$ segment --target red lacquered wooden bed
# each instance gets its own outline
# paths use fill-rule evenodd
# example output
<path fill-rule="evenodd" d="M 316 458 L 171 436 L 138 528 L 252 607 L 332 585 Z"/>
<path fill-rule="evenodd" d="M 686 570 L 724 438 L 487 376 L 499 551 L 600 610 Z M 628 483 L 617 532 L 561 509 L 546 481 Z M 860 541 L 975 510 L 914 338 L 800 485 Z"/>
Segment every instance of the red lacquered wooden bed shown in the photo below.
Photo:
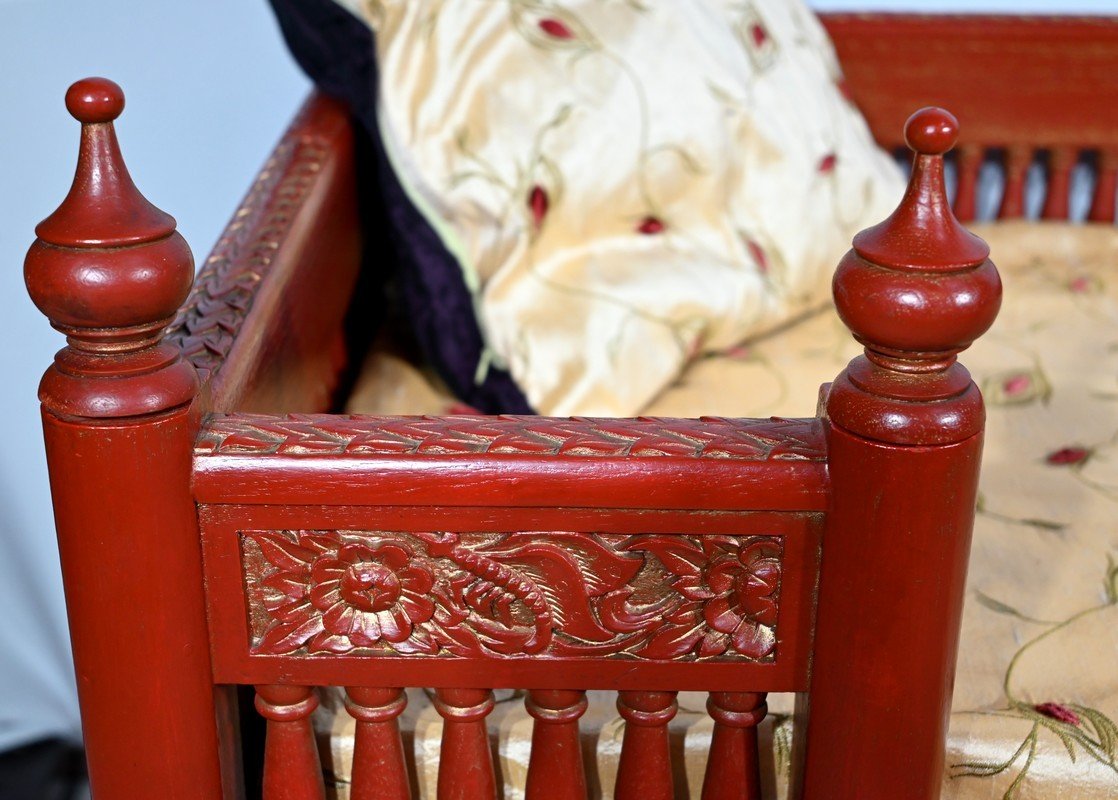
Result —
<path fill-rule="evenodd" d="M 957 140 L 953 117 L 921 106 L 944 105 L 962 118 L 956 210 L 971 218 L 978 166 L 990 153 L 1005 160 L 1004 217 L 1024 213 L 1024 171 L 1039 155 L 1048 165 L 1045 217 L 1067 217 L 1069 169 L 1085 158 L 1098 172 L 1090 218 L 1113 221 L 1118 154 L 1118 26 L 1112 20 L 826 16 L 853 94 L 883 146 L 898 146 L 902 129 L 916 154 L 909 192 L 894 216 L 859 236 L 835 275 L 839 314 L 867 351 L 821 392 L 817 419 L 555 419 L 524 417 L 357 417 L 332 414 L 356 353 L 345 324 L 362 263 L 375 262 L 382 246 L 359 226 L 354 130 L 338 103 L 313 96 L 293 122 L 192 285 L 191 253 L 169 217 L 143 200 L 124 170 L 112 126 L 124 99 L 112 83 L 90 78 L 71 87 L 66 104 L 83 126 L 77 177 L 68 199 L 40 225 L 25 268 L 31 296 L 68 340 L 41 385 L 46 440 L 92 788 L 97 798 L 233 798 L 245 794 L 236 686 L 255 686 L 255 707 L 268 722 L 262 787 L 266 798 L 321 798 L 325 790 L 310 722 L 319 686 L 346 686 L 346 707 L 359 722 L 351 797 L 400 798 L 410 793 L 398 730 L 404 687 L 434 687 L 444 727 L 438 794 L 444 798 L 493 797 L 495 781 L 486 724 L 495 688 L 524 688 L 535 725 L 526 794 L 532 798 L 586 797 L 577 732 L 587 689 L 615 689 L 626 726 L 615 796 L 651 800 L 673 792 L 666 729 L 679 690 L 706 690 L 715 727 L 703 791 L 706 798 L 759 798 L 756 729 L 769 691 L 798 692 L 794 793 L 805 798 L 931 798 L 939 789 L 984 419 L 981 396 L 955 356 L 988 327 L 997 312 L 1001 286 L 984 244 L 961 229 L 946 205 L 942 156 Z"/>

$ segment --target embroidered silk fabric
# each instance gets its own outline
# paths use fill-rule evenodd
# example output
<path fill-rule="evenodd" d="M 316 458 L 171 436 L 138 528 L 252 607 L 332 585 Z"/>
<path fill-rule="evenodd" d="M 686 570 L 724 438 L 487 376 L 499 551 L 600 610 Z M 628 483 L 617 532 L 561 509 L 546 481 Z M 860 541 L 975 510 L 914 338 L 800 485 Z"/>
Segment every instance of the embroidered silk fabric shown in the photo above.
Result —
<path fill-rule="evenodd" d="M 1118 389 L 1118 231 L 1109 226 L 1004 223 L 975 229 L 989 242 L 1006 287 L 1002 311 L 992 330 L 961 358 L 983 390 L 989 410 L 979 509 L 970 567 L 942 796 L 954 800 L 1077 798 L 1087 800 L 1118 797 L 1115 745 L 1118 740 Z M 830 309 L 756 342 L 698 360 L 643 412 L 663 416 L 810 416 L 818 386 L 834 377 L 859 349 Z M 362 378 L 349 406 L 352 413 L 446 413 L 450 401 L 404 361 L 380 353 L 370 358 L 380 377 L 408 376 L 391 387 Z M 681 712 L 674 725 L 678 796 L 697 797 L 711 731 L 699 696 L 681 695 Z M 609 797 L 618 754 L 620 722 L 606 693 L 597 693 L 583 729 L 586 761 L 605 797 Z M 531 728 L 521 703 L 501 703 L 500 725 L 490 726 L 498 737 L 506 798 L 521 797 Z M 773 717 L 762 730 L 766 786 L 784 796 L 790 703 L 787 698 L 772 696 Z M 415 749 L 421 786 L 434 787 L 439 726 L 421 692 L 413 699 Z M 334 771 L 344 785 L 352 739 L 352 721 L 341 711 L 320 721 L 335 728 L 331 746 Z"/>
<path fill-rule="evenodd" d="M 464 270 L 487 347 L 477 378 L 491 366 L 507 367 L 535 410 L 545 414 L 633 414 L 675 379 L 689 358 L 718 351 L 819 305 L 827 297 L 830 271 L 855 231 L 889 214 L 904 187 L 895 165 L 873 143 L 858 112 L 844 99 L 838 67 L 824 30 L 799 0 L 674 0 L 670 3 L 508 0 L 447 3 L 430 0 L 338 0 L 374 28 L 380 76 L 379 130 L 398 178 Z"/>

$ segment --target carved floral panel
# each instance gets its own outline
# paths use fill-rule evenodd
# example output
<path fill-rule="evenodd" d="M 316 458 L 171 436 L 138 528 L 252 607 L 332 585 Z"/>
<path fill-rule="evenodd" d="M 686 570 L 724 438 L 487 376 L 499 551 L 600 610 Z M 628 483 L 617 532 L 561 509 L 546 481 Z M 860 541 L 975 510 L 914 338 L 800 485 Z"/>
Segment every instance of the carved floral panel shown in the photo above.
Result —
<path fill-rule="evenodd" d="M 457 657 L 543 655 L 553 657 L 614 657 L 655 661 L 730 660 L 773 663 L 783 560 L 783 539 L 774 536 L 676 535 L 625 535 L 555 532 L 491 533 L 414 533 L 338 531 L 243 531 L 242 550 L 248 594 L 253 654 L 302 654 L 414 655 Z"/>

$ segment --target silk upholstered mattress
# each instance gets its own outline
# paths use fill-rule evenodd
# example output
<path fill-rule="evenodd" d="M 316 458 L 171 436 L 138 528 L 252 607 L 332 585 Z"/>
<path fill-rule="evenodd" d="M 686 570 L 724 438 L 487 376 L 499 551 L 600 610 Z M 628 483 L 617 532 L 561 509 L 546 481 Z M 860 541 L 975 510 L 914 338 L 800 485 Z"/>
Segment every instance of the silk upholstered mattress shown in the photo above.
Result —
<path fill-rule="evenodd" d="M 999 322 L 963 359 L 986 396 L 989 419 L 943 787 L 943 798 L 1118 798 L 1118 767 L 1115 760 L 1118 709 L 1118 231 L 1114 227 L 1014 222 L 975 227 L 990 244 L 1006 288 Z M 806 401 L 820 384 L 833 379 L 859 348 L 829 308 L 754 342 L 697 361 L 643 413 L 653 416 L 812 416 Z M 432 377 L 386 345 L 372 351 L 347 406 L 351 414 L 456 413 L 460 406 Z M 591 797 L 611 797 L 623 730 L 610 692 L 593 692 L 581 726 Z M 523 797 L 532 724 L 518 693 L 500 692 L 490 728 L 504 798 Z M 671 732 L 678 797 L 698 797 L 712 725 L 700 693 L 681 693 Z M 423 690 L 412 690 L 401 724 L 416 797 L 434 796 L 441 723 Z M 324 763 L 338 798 L 347 798 L 355 725 L 336 696 L 327 696 L 316 718 Z M 786 796 L 791 734 L 791 697 L 774 695 L 760 734 L 766 797 Z"/>

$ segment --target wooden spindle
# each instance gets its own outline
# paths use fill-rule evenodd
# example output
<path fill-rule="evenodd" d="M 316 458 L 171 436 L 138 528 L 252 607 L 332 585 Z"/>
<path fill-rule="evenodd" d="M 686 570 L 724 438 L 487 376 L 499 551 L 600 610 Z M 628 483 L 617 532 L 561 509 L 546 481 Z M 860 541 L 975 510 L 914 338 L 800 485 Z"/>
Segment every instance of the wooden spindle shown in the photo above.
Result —
<path fill-rule="evenodd" d="M 1070 176 L 1077 159 L 1076 151 L 1066 148 L 1055 148 L 1049 153 L 1046 192 L 1041 217 L 1047 219 L 1065 220 L 1069 217 Z"/>
<path fill-rule="evenodd" d="M 435 708 L 444 721 L 438 776 L 437 800 L 491 800 L 496 797 L 496 780 L 485 719 L 494 708 L 493 691 L 476 689 L 438 689 L 434 702 Z"/>
<path fill-rule="evenodd" d="M 625 727 L 615 789 L 615 800 L 670 800 L 673 796 L 673 782 L 669 746 L 668 724 L 677 712 L 676 692 L 649 692 L 630 691 L 618 693 L 617 709 L 625 722 Z"/>
<path fill-rule="evenodd" d="M 1118 151 L 1104 151 L 1099 154 L 1096 181 L 1090 210 L 1088 216 L 1088 221 L 1113 223 L 1116 218 L 1116 191 L 1118 191 Z"/>
<path fill-rule="evenodd" d="M 526 800 L 583 800 L 588 796 L 582 758 L 578 722 L 587 709 L 587 700 L 584 691 L 536 690 L 529 693 L 525 702 L 528 713 L 535 719 L 534 723 L 526 789 Z"/>
<path fill-rule="evenodd" d="M 714 692 L 708 696 L 707 709 L 715 723 L 702 792 L 702 800 L 761 800 L 761 790 L 758 748 L 757 726 L 767 713 L 766 694 L 743 692 Z"/>
<path fill-rule="evenodd" d="M 357 722 L 354 746 L 354 758 L 351 774 L 350 800 L 410 800 L 411 795 L 402 742 L 397 719 L 406 707 L 407 699 L 402 688 L 381 688 L 347 687 L 345 705 L 349 713 Z"/>
<path fill-rule="evenodd" d="M 276 685 L 258 685 L 255 704 L 258 711 L 267 721 L 263 785 L 263 800 L 325 800 L 325 791 L 322 772 L 310 717 L 319 704 L 311 687 Z"/>
<path fill-rule="evenodd" d="M 968 145 L 960 148 L 956 163 L 957 173 L 956 195 L 954 202 L 954 210 L 957 217 L 963 221 L 969 221 L 975 219 L 977 215 L 977 197 L 979 173 L 983 162 L 985 153 L 983 148 L 979 145 Z"/>
<path fill-rule="evenodd" d="M 1025 212 L 1025 193 L 1027 172 L 1033 157 L 1033 152 L 1029 147 L 1015 146 L 1007 150 L 1005 162 L 1005 178 L 1004 191 L 998 215 L 999 219 L 1013 219 L 1023 217 Z"/>

